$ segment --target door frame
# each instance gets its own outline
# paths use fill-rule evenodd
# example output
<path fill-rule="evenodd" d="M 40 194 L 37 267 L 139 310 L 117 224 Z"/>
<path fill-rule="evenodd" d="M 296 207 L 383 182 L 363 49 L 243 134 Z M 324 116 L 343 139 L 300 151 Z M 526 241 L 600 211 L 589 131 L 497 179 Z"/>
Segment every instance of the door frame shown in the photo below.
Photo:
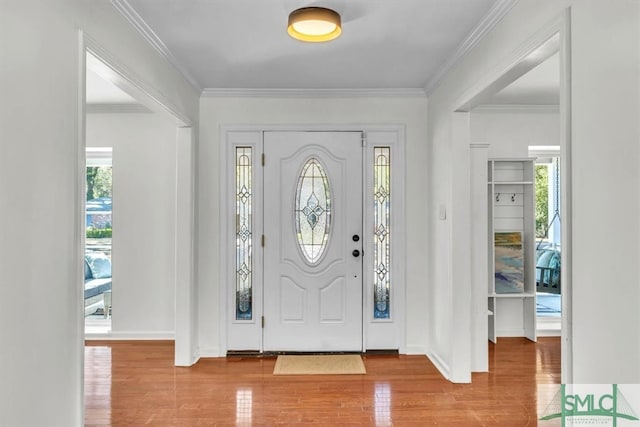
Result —
<path fill-rule="evenodd" d="M 572 265 L 572 185 L 571 172 L 572 168 L 571 97 L 571 8 L 565 8 L 563 12 L 518 46 L 507 58 L 475 84 L 468 88 L 453 104 L 454 108 L 450 111 L 452 128 L 458 138 L 454 147 L 455 153 L 461 161 L 457 162 L 452 174 L 458 181 L 454 188 L 465 189 L 454 194 L 456 203 L 464 210 L 469 208 L 470 181 L 465 173 L 469 163 L 470 132 L 469 117 L 471 110 L 486 101 L 486 95 L 490 95 L 509 84 L 534 66 L 528 62 L 528 57 L 540 49 L 548 49 L 551 45 L 560 54 L 560 67 L 559 71 L 560 91 L 559 115 L 560 127 L 561 212 L 561 239 L 562 243 L 561 264 L 562 299 L 561 330 L 561 383 L 572 383 L 573 374 Z M 472 367 L 486 365 L 487 352 L 485 336 L 480 342 L 480 336 L 473 337 L 464 324 L 460 322 L 453 334 L 464 338 L 457 340 L 458 346 L 468 346 L 472 339 L 476 342 L 475 351 L 468 347 L 459 353 L 465 355 L 449 371 L 449 376 L 455 382 L 470 382 Z M 465 301 L 459 310 L 453 313 L 468 313 L 472 310 L 483 315 L 486 322 L 486 296 Z M 465 218 L 457 223 L 456 227 L 463 230 L 470 228 L 470 218 Z M 454 290 L 455 295 L 464 295 L 469 293 L 469 288 L 457 287 Z M 535 64 L 536 59 L 535 54 L 531 60 Z M 487 370 L 482 367 L 480 371 Z M 551 39 L 557 38 L 557 42 Z"/>
<path fill-rule="evenodd" d="M 363 230 L 371 230 L 373 226 L 373 210 L 366 207 L 373 205 L 373 194 L 368 194 L 366 189 L 373 187 L 373 175 L 372 170 L 374 146 L 387 146 L 391 148 L 392 175 L 391 188 L 393 208 L 391 218 L 395 239 L 391 238 L 391 274 L 392 286 L 390 319 L 373 319 L 373 305 L 372 287 L 365 285 L 373 281 L 373 262 L 366 252 L 372 244 L 373 233 L 363 233 L 364 260 L 363 283 L 363 325 L 362 350 L 391 349 L 405 353 L 406 308 L 405 221 L 405 129 L 404 125 L 328 124 L 309 125 L 230 125 L 221 127 L 219 164 L 220 188 L 219 256 L 221 268 L 219 274 L 219 356 L 225 356 L 229 350 L 264 352 L 261 322 L 263 294 L 263 259 L 261 250 L 254 251 L 253 262 L 253 315 L 251 320 L 236 320 L 233 314 L 235 303 L 233 288 L 235 281 L 235 265 L 234 261 L 235 241 L 234 147 L 250 147 L 254 150 L 252 176 L 253 194 L 263 195 L 262 173 L 260 165 L 264 132 L 275 131 L 325 131 L 329 132 L 358 131 L 363 132 L 365 143 L 363 175 L 365 194 L 363 198 Z M 261 197 L 253 196 L 252 230 L 253 248 L 259 249 L 260 237 L 263 233 Z"/>
<path fill-rule="evenodd" d="M 84 30 L 78 30 L 78 123 L 76 196 L 80 213 L 76 219 L 78 234 L 76 238 L 77 250 L 76 270 L 78 279 L 78 293 L 82 295 L 84 284 L 83 260 L 85 243 L 84 222 L 85 213 L 84 198 L 86 150 L 85 133 L 87 108 L 85 96 L 86 86 L 87 53 L 97 59 L 89 64 L 93 71 L 128 94 L 145 107 L 175 124 L 176 131 L 174 148 L 176 156 L 175 179 L 175 218 L 173 230 L 175 254 L 173 261 L 175 272 L 173 279 L 175 296 L 175 320 L 173 333 L 167 334 L 175 340 L 174 362 L 175 366 L 191 366 L 199 359 L 197 344 L 197 306 L 195 276 L 195 174 L 195 158 L 196 136 L 192 122 L 186 114 L 159 91 L 137 74 Z M 77 313 L 80 325 L 79 331 L 85 342 L 83 297 L 81 295 Z M 164 335 L 158 337 L 142 332 L 139 337 L 146 339 L 167 339 Z M 117 339 L 117 334 L 109 333 L 99 339 Z"/>

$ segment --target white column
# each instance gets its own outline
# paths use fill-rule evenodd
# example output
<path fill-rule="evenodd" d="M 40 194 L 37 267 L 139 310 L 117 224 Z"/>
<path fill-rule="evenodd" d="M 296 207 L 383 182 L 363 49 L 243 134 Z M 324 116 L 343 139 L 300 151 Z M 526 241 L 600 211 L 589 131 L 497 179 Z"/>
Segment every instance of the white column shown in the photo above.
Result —
<path fill-rule="evenodd" d="M 489 237 L 488 228 L 488 144 L 470 144 L 470 159 L 471 225 L 470 245 L 471 249 L 471 371 L 476 372 L 488 372 L 488 309 L 487 304 L 488 274 L 488 241 Z"/>
<path fill-rule="evenodd" d="M 198 360 L 197 349 L 196 328 L 197 316 L 196 292 L 194 284 L 194 176 L 193 133 L 191 127 L 181 127 L 177 129 L 176 154 L 176 195 L 175 236 L 175 310 L 175 366 L 190 366 Z"/>

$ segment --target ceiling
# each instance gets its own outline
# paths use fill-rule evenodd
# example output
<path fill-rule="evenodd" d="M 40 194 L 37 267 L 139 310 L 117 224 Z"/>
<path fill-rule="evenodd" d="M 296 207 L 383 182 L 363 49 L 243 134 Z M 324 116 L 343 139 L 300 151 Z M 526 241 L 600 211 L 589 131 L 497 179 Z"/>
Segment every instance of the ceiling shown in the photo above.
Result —
<path fill-rule="evenodd" d="M 207 91 L 292 89 L 315 90 L 414 90 L 418 93 L 429 93 L 451 66 L 478 42 L 508 11 L 517 0 L 328 0 L 320 1 L 270 0 L 111 0 L 113 4 L 152 45 L 181 71 L 196 88 Z M 556 53 L 515 80 L 483 100 L 483 105 L 559 105 L 559 59 Z M 289 11 L 309 5 L 316 5 L 333 8 L 342 15 L 343 33 L 337 40 L 325 43 L 305 43 L 290 38 L 285 30 Z M 87 73 L 87 104 L 135 104 L 136 100 L 107 79 L 91 57 Z"/>
<path fill-rule="evenodd" d="M 199 88 L 286 89 L 426 89 L 442 75 L 446 68 L 504 16 L 516 0 L 327 0 L 315 1 L 281 0 L 113 0 L 114 6 Z M 295 9 L 312 5 L 328 7 L 342 14 L 343 34 L 335 41 L 323 43 L 305 43 L 290 38 L 286 30 L 288 14 Z"/>

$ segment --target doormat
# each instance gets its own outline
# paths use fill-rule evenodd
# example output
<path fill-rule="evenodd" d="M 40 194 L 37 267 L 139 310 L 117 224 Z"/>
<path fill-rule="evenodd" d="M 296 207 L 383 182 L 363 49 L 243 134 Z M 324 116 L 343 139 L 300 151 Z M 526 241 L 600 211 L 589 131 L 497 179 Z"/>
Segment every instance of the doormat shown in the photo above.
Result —
<path fill-rule="evenodd" d="M 354 374 L 366 374 L 366 370 L 364 364 L 360 355 L 279 355 L 274 368 L 273 375 L 331 375 Z"/>

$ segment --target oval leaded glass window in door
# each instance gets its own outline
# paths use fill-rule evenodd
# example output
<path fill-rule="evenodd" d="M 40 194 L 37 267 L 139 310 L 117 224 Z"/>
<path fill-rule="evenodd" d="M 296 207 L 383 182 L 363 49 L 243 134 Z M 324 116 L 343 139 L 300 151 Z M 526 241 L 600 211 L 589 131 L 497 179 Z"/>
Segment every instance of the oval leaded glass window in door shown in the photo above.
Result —
<path fill-rule="evenodd" d="M 331 222 L 331 198 L 329 182 L 325 170 L 317 159 L 313 158 L 306 162 L 302 169 L 298 180 L 295 197 L 295 225 L 298 244 L 305 259 L 312 264 L 318 264 L 327 247 Z"/>

